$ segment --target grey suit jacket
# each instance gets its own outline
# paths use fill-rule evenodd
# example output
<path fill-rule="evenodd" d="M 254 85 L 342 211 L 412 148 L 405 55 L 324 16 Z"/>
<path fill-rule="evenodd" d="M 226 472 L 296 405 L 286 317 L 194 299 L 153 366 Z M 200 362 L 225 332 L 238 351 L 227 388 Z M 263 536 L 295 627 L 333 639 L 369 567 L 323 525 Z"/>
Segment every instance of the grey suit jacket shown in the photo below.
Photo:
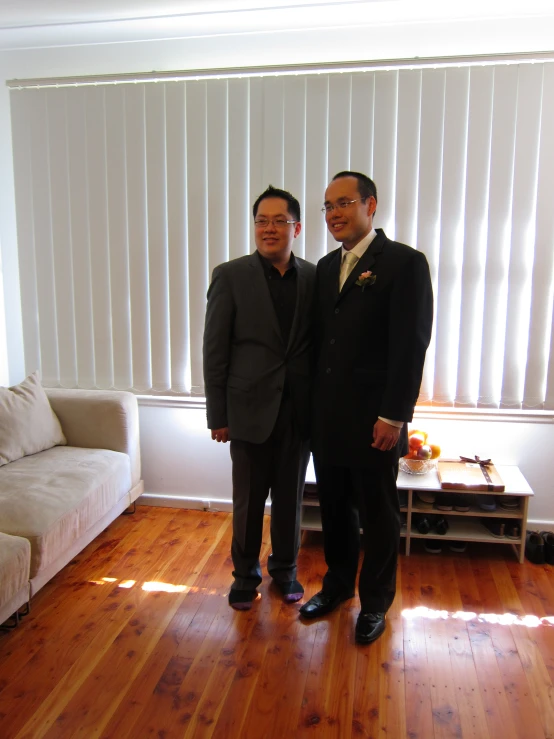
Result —
<path fill-rule="evenodd" d="M 203 348 L 204 374 L 208 427 L 212 429 L 229 427 L 229 438 L 257 443 L 266 441 L 275 425 L 286 381 L 294 406 L 295 418 L 304 439 L 309 435 L 312 362 L 312 321 L 316 266 L 296 256 L 297 276 L 297 292 L 296 307 L 288 345 L 284 343 L 260 258 L 255 253 L 220 265 L 214 269 L 208 295 Z"/>

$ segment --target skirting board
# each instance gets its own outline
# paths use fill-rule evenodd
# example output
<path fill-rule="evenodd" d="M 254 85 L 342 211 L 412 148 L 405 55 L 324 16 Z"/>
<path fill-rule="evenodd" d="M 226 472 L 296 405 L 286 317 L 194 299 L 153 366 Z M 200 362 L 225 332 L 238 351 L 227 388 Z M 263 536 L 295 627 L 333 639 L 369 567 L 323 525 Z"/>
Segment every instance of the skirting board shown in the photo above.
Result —
<path fill-rule="evenodd" d="M 137 505 L 146 505 L 162 507 L 170 507 L 188 509 L 232 512 L 232 500 L 214 500 L 149 493 L 145 493 L 136 500 Z M 527 525 L 527 530 L 544 531 L 549 531 L 554 532 L 554 521 L 544 521 L 529 519 Z M 265 508 L 265 513 L 270 515 L 271 507 L 271 503 L 267 502 Z"/>
<path fill-rule="evenodd" d="M 232 500 L 214 500 L 167 495 L 151 493 L 145 493 L 136 500 L 137 505 L 145 505 L 163 507 L 170 507 L 188 509 L 232 512 Z M 269 514 L 271 510 L 271 503 L 267 502 L 265 508 L 265 513 Z"/>

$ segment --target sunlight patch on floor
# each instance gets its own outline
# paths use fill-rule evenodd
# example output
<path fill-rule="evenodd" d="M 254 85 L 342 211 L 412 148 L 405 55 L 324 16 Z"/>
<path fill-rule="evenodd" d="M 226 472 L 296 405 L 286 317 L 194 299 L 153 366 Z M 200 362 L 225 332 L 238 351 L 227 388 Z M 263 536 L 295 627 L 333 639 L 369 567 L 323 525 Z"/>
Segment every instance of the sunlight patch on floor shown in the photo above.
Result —
<path fill-rule="evenodd" d="M 402 614 L 403 618 L 408 621 L 412 621 L 417 619 L 438 620 L 446 620 L 450 619 L 468 622 L 472 622 L 503 625 L 508 626 L 522 626 L 534 628 L 541 626 L 554 626 L 554 616 L 539 617 L 531 614 L 521 616 L 511 613 L 498 614 L 494 613 L 480 613 L 460 611 L 452 612 L 441 610 L 430 609 L 424 606 L 420 606 L 412 609 L 403 609 Z"/>

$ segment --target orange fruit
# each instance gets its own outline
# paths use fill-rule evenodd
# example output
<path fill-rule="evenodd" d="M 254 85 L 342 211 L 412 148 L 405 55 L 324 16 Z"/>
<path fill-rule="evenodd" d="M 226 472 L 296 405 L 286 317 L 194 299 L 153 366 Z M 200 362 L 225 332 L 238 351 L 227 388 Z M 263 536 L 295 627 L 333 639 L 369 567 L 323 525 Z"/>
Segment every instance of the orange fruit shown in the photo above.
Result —
<path fill-rule="evenodd" d="M 435 459 L 439 457 L 441 453 L 441 449 L 439 445 L 435 444 L 429 444 L 432 453 L 431 455 L 431 459 Z"/>

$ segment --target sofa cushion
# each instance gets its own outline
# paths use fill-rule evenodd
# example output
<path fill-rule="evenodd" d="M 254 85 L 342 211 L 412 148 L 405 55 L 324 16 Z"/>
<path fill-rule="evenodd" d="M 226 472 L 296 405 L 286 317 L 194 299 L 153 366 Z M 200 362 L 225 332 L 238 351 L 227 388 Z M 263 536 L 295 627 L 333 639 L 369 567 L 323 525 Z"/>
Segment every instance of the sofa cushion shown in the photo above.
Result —
<path fill-rule="evenodd" d="M 27 539 L 8 535 L 0 533 L 0 608 L 14 598 L 22 589 L 27 588 L 27 595 L 30 570 L 30 545 Z"/>
<path fill-rule="evenodd" d="M 31 578 L 56 559 L 58 555 L 78 539 L 123 497 L 128 494 L 131 484 L 130 461 L 127 455 L 119 452 L 63 446 L 57 446 L 40 453 L 22 458 L 0 469 L 0 531 L 27 538 L 31 544 Z"/>
<path fill-rule="evenodd" d="M 67 443 L 59 421 L 54 412 L 35 372 L 18 385 L 8 388 L 0 386 L 0 466 L 38 452 Z"/>

